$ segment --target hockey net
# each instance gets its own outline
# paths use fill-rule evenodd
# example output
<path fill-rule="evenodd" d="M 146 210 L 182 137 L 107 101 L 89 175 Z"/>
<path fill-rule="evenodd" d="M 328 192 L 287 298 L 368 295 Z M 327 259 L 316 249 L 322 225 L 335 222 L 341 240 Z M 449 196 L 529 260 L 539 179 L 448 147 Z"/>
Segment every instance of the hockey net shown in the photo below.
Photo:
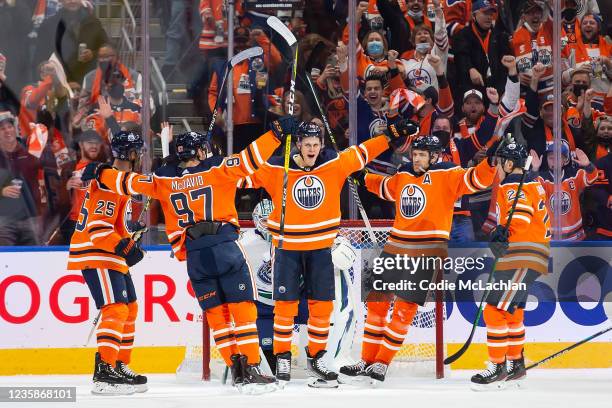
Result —
<path fill-rule="evenodd" d="M 387 373 L 392 376 L 429 376 L 439 378 L 444 378 L 444 367 L 443 362 L 446 352 L 443 333 L 443 324 L 446 317 L 446 310 L 443 300 L 443 293 L 439 292 L 430 292 L 428 302 L 417 311 L 404 343 L 396 355 Z M 185 335 L 186 345 L 185 356 L 177 370 L 177 376 L 182 380 L 209 380 L 211 375 L 220 376 L 224 368 L 224 363 L 212 340 L 205 320 L 200 312 L 193 320 L 193 329 Z M 373 249 L 375 245 L 362 220 L 342 221 L 339 234 L 347 238 L 357 253 L 357 259 L 350 273 L 354 291 L 358 297 L 360 293 L 361 253 L 364 249 Z M 363 326 L 367 310 L 365 304 L 357 299 L 357 322 L 349 360 L 359 360 L 361 349 Z M 378 245 L 382 245 L 386 241 L 393 220 L 371 220 L 372 229 Z M 301 354 L 304 350 L 301 339 L 305 338 L 296 329 L 292 349 L 295 367 L 299 367 L 305 360 Z M 244 223 L 243 229 L 253 228 L 252 223 Z"/>

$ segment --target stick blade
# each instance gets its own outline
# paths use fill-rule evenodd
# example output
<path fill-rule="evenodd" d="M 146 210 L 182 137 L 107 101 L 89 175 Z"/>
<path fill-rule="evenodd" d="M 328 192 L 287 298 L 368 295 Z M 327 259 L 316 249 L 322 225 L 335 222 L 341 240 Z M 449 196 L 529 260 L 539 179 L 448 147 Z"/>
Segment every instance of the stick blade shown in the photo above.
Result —
<path fill-rule="evenodd" d="M 257 45 L 256 47 L 252 47 L 242 51 L 234 56 L 230 60 L 230 65 L 232 68 L 241 62 L 247 59 L 262 55 L 263 53 L 263 49 Z"/>
<path fill-rule="evenodd" d="M 275 16 L 270 16 L 267 20 L 267 24 L 275 31 L 285 39 L 289 46 L 293 46 L 298 41 L 294 35 L 284 23 L 279 19 Z"/>

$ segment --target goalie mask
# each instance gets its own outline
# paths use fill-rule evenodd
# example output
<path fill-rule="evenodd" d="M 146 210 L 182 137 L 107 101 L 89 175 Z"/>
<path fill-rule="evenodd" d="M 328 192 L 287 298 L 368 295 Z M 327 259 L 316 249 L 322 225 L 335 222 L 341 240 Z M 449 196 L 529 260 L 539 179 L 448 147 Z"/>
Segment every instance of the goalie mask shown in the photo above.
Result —
<path fill-rule="evenodd" d="M 267 221 L 269 216 L 273 210 L 273 205 L 270 199 L 264 199 L 256 205 L 255 209 L 253 210 L 252 217 L 255 227 L 257 231 L 266 241 L 271 242 L 271 235 L 268 231 L 267 226 Z"/>

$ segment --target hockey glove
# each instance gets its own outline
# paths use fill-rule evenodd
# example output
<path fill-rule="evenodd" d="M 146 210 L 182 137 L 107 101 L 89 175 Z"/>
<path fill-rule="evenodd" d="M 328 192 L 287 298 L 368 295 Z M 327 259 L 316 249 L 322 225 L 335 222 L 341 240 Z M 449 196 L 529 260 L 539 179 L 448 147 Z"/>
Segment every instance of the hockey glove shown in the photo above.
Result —
<path fill-rule="evenodd" d="M 279 141 L 283 142 L 287 134 L 294 134 L 298 127 L 298 122 L 295 116 L 287 115 L 271 122 L 270 128 L 276 137 Z"/>
<path fill-rule="evenodd" d="M 84 169 L 81 176 L 81 181 L 86 182 L 94 179 L 98 180 L 99 177 L 102 170 L 112 168 L 111 164 L 105 163 L 96 162 L 92 162 L 87 164 Z"/>
<path fill-rule="evenodd" d="M 115 246 L 115 254 L 124 257 L 129 268 L 141 261 L 144 257 L 144 253 L 139 244 L 135 241 L 129 238 L 124 238 Z"/>
<path fill-rule="evenodd" d="M 496 154 L 502 142 L 501 138 L 494 143 L 487 149 L 486 154 L 488 164 L 492 167 L 496 165 Z"/>
<path fill-rule="evenodd" d="M 414 137 L 419 134 L 420 128 L 418 123 L 407 119 L 403 119 L 389 125 L 384 133 L 392 141 L 397 139 Z"/>
<path fill-rule="evenodd" d="M 507 230 L 504 226 L 498 225 L 492 232 L 490 236 L 489 243 L 489 247 L 496 258 L 501 258 L 507 253 L 509 245 L 508 240 L 509 235 Z"/>
<path fill-rule="evenodd" d="M 356 172 L 351 175 L 352 179 L 353 178 L 357 185 L 364 187 L 365 187 L 365 179 L 368 173 L 369 173 L 367 169 L 363 169 L 361 170 Z"/>
<path fill-rule="evenodd" d="M 143 223 L 139 221 L 128 221 L 127 224 L 128 230 L 132 232 L 132 239 L 137 242 L 139 241 L 146 232 L 148 232 L 148 227 Z"/>

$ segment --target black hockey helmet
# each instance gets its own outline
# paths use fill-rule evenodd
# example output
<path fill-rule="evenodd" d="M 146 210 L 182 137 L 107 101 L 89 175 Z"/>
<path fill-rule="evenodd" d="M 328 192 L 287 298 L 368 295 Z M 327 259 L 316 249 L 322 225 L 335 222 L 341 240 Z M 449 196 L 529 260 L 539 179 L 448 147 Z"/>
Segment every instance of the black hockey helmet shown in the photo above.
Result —
<path fill-rule="evenodd" d="M 503 159 L 509 159 L 513 161 L 515 167 L 523 167 L 529 154 L 528 153 L 527 149 L 524 145 L 517 143 L 515 141 L 505 144 L 503 143 L 497 150 L 495 155 Z"/>
<path fill-rule="evenodd" d="M 303 138 L 312 137 L 318 137 L 320 140 L 322 145 L 324 144 L 323 133 L 321 127 L 315 123 L 311 122 L 301 122 L 298 126 L 296 131 L 296 135 L 297 141 L 301 141 Z"/>
<path fill-rule="evenodd" d="M 144 145 L 144 142 L 141 135 L 133 131 L 120 131 L 111 138 L 111 150 L 114 158 L 126 161 L 130 160 L 130 151 L 136 151 L 139 155 Z"/>
<path fill-rule="evenodd" d="M 412 150 L 423 150 L 428 151 L 434 153 L 440 152 L 444 149 L 444 145 L 442 141 L 438 136 L 430 135 L 426 135 L 416 139 L 412 144 Z"/>
<path fill-rule="evenodd" d="M 206 136 L 198 132 L 191 131 L 183 133 L 176 136 L 175 143 L 175 150 L 177 158 L 181 161 L 189 160 L 197 157 L 197 152 L 198 148 L 204 149 L 207 153 L 212 151 Z"/>

